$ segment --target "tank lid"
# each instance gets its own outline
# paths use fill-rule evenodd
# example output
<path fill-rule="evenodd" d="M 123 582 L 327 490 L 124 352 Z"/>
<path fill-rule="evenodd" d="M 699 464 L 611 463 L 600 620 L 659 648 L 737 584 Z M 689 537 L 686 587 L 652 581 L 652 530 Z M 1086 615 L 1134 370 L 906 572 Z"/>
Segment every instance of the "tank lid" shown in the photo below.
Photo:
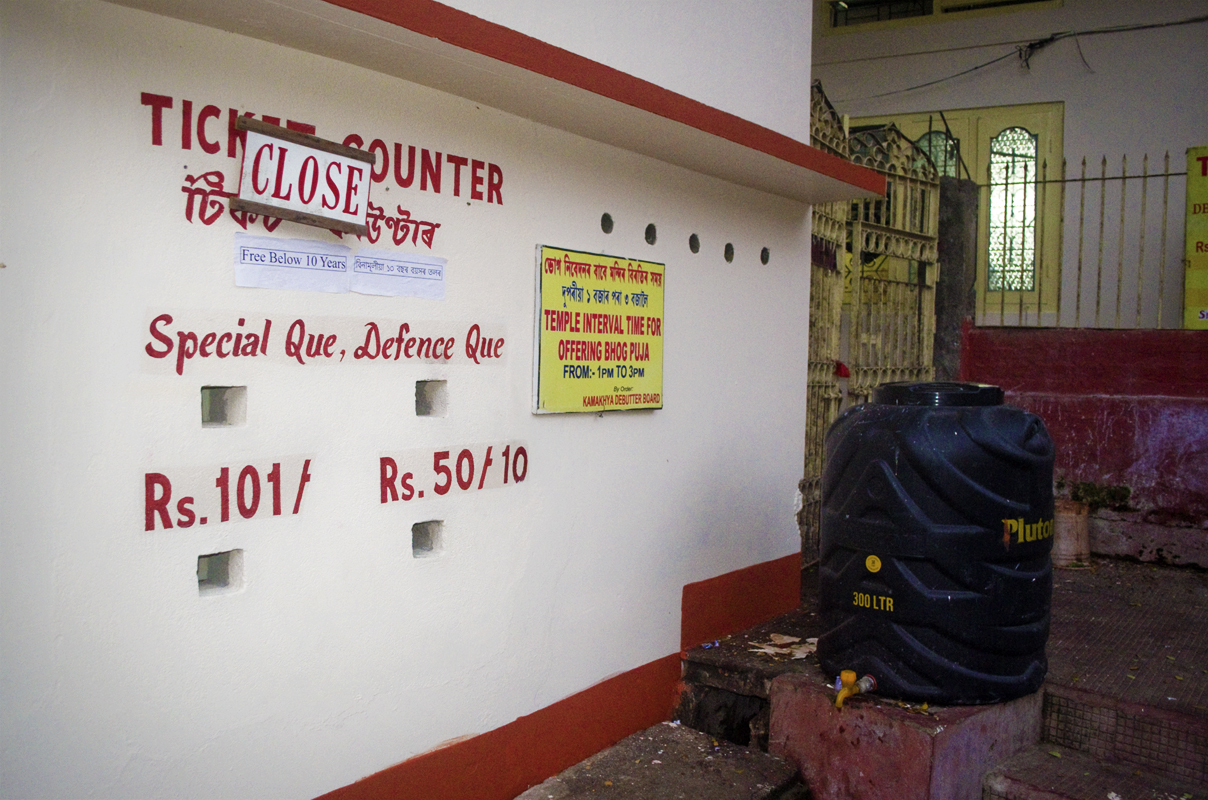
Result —
<path fill-rule="evenodd" d="M 873 403 L 881 405 L 930 406 L 935 407 L 958 406 L 991 406 L 1002 405 L 1004 401 L 1004 391 L 998 386 L 984 384 L 951 382 L 897 382 L 880 384 L 873 391 Z"/>

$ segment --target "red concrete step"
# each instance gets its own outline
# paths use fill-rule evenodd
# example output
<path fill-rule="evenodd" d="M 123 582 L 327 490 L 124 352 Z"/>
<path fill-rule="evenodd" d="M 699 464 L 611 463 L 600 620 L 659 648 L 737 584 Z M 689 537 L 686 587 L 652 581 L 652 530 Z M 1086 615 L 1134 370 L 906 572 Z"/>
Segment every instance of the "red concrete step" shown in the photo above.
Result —
<path fill-rule="evenodd" d="M 1199 781 L 1174 779 L 1128 765 L 1104 763 L 1087 754 L 1049 743 L 1044 743 L 1017 754 L 988 772 L 984 778 L 982 800 L 1202 800 L 1208 796 L 1208 792 Z"/>
<path fill-rule="evenodd" d="M 785 673 L 775 679 L 772 686 L 769 751 L 797 765 L 815 800 L 971 800 L 980 794 L 984 773 L 1008 757 L 1039 741 L 1042 697 L 1037 693 L 1003 703 L 977 706 L 928 707 L 899 703 L 873 694 L 850 696 L 840 711 L 835 706 L 836 692 L 819 671 L 814 675 Z"/>

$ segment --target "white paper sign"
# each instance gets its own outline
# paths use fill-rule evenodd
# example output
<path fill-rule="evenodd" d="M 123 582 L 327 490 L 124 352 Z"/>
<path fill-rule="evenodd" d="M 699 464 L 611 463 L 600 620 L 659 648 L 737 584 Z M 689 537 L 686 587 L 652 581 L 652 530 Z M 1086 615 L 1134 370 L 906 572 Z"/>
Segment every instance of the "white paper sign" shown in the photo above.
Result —
<path fill-rule="evenodd" d="M 281 239 L 236 233 L 234 250 L 236 286 L 244 287 L 282 289 L 336 293 L 347 293 L 349 289 L 349 264 L 351 260 L 351 249 L 345 246 L 298 239 Z"/>
<path fill-rule="evenodd" d="M 447 260 L 439 257 L 400 253 L 391 251 L 366 249 L 358 252 L 354 258 L 350 286 L 351 291 L 365 294 L 391 296 L 412 296 L 430 299 L 443 300 L 445 295 L 445 269 Z"/>
<path fill-rule="evenodd" d="M 445 276 L 447 260 L 441 257 L 402 253 L 385 250 L 365 249 L 353 256 L 350 247 L 302 239 L 286 239 L 235 233 L 234 245 L 235 281 L 237 286 L 244 287 L 339 293 L 355 292 L 368 295 L 391 296 L 411 296 L 442 301 L 445 296 Z"/>

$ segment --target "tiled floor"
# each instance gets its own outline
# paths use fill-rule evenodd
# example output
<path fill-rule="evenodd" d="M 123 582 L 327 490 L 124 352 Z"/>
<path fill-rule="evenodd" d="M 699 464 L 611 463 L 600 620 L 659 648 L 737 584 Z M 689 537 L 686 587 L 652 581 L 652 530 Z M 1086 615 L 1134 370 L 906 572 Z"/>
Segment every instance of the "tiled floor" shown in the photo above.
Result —
<path fill-rule="evenodd" d="M 1208 783 L 1208 572 L 1183 568 L 1168 568 L 1097 558 L 1088 570 L 1055 570 L 1044 736 L 1047 740 L 1187 780 Z"/>
<path fill-rule="evenodd" d="M 1048 645 L 1049 666 L 1048 683 L 1115 697 L 1120 700 L 1208 718 L 1208 572 L 1186 568 L 1172 568 L 1108 559 L 1094 559 L 1090 569 L 1055 569 L 1050 639 Z"/>

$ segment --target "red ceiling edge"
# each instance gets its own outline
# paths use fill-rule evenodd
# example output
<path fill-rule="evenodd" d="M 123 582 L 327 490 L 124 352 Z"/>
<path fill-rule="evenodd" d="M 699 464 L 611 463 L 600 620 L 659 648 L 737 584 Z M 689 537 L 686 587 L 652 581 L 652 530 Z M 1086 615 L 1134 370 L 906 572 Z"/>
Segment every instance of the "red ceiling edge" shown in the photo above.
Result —
<path fill-rule="evenodd" d="M 323 0 L 329 4 L 379 19 L 385 22 L 660 116 L 874 193 L 885 195 L 885 177 L 740 117 L 709 106 L 652 83 L 529 36 L 432 0 Z"/>

